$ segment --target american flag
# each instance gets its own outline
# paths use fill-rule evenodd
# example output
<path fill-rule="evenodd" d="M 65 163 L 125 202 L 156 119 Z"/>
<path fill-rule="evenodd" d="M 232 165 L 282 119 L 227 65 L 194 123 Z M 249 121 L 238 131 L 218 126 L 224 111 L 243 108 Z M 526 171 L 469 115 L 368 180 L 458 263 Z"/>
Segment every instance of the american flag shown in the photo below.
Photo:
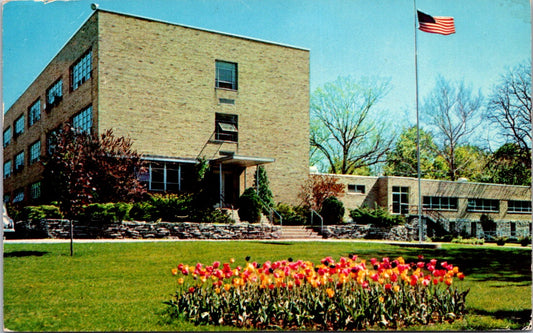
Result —
<path fill-rule="evenodd" d="M 417 11 L 418 15 L 419 26 L 419 30 L 430 33 L 434 33 L 438 34 L 447 35 L 455 33 L 455 28 L 454 21 L 453 17 L 442 17 L 432 16 L 419 11 Z"/>

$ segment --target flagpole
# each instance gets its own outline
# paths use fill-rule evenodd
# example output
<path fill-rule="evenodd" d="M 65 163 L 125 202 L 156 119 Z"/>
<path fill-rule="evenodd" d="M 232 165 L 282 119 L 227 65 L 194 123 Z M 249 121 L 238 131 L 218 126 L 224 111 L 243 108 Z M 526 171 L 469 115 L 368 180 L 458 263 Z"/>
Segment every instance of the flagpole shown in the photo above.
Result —
<path fill-rule="evenodd" d="M 417 15 L 416 0 L 413 0 L 414 12 L 414 51 L 415 73 L 415 88 L 416 110 L 416 117 L 417 139 L 417 170 L 418 192 L 418 220 L 419 242 L 422 243 L 423 232 L 422 221 L 422 209 L 421 186 L 421 178 L 420 155 L 420 136 L 419 111 L 418 74 L 417 51 Z"/>

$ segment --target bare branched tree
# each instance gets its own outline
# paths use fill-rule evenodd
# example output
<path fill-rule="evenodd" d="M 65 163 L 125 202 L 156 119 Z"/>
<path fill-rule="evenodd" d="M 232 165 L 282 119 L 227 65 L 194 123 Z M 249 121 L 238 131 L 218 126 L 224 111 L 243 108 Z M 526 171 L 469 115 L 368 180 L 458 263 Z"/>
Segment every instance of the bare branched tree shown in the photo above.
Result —
<path fill-rule="evenodd" d="M 532 139 L 531 134 L 531 68 L 530 64 L 522 64 L 513 68 L 501 77 L 500 83 L 495 87 L 489 100 L 486 115 L 489 121 L 499 129 L 501 134 L 507 138 L 509 142 L 518 144 L 522 149 L 526 149 L 530 148 Z"/>
<path fill-rule="evenodd" d="M 452 180 L 456 180 L 460 171 L 463 167 L 457 157 L 457 148 L 462 145 L 466 145 L 471 135 L 481 123 L 480 117 L 483 99 L 481 93 L 474 95 L 471 88 L 465 86 L 464 81 L 455 85 L 451 84 L 442 77 L 438 77 L 436 86 L 425 101 L 422 107 L 422 112 L 427 120 L 426 122 L 432 127 L 440 155 L 444 158 L 448 168 L 448 179 Z"/>
<path fill-rule="evenodd" d="M 394 140 L 394 133 L 388 123 L 380 118 L 376 105 L 389 91 L 389 81 L 381 82 L 364 80 L 356 81 L 349 77 L 339 77 L 336 81 L 329 83 L 315 90 L 311 98 L 311 162 L 324 162 L 329 173 L 352 174 L 355 170 L 377 164 L 386 160 L 386 154 L 390 149 Z"/>

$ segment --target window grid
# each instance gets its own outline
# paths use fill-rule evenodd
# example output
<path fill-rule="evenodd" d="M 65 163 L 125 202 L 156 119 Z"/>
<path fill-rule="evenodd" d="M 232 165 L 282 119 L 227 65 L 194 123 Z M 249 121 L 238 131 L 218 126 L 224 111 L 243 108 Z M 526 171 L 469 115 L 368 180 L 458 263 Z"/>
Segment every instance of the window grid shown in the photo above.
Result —
<path fill-rule="evenodd" d="M 31 126 L 35 124 L 39 119 L 40 121 L 40 100 L 37 100 L 29 109 L 29 126 Z"/>
<path fill-rule="evenodd" d="M 46 94 L 47 102 L 48 105 L 55 105 L 61 100 L 62 96 L 62 80 L 60 79 L 55 83 L 48 89 Z"/>
<path fill-rule="evenodd" d="M 41 182 L 37 182 L 30 185 L 30 195 L 32 199 L 37 199 L 41 197 Z"/>
<path fill-rule="evenodd" d="M 363 194 L 365 193 L 365 187 L 364 185 L 348 184 L 347 189 L 348 187 L 348 193 Z"/>
<path fill-rule="evenodd" d="M 11 143 L 11 138 L 12 136 L 11 131 L 11 127 L 8 127 L 3 133 L 3 147 L 5 147 Z"/>
<path fill-rule="evenodd" d="M 508 213 L 530 213 L 532 212 L 532 208 L 531 201 L 523 201 L 509 200 L 508 203 Z"/>
<path fill-rule="evenodd" d="M 423 208 L 426 209 L 440 210 L 457 211 L 458 209 L 458 199 L 454 197 L 445 197 L 427 196 L 423 196 Z"/>
<path fill-rule="evenodd" d="M 11 176 L 12 174 L 12 163 L 11 161 L 7 161 L 6 163 L 5 161 L 3 168 L 3 172 L 4 178 L 7 178 Z"/>
<path fill-rule="evenodd" d="M 13 203 L 15 203 L 20 202 L 24 200 L 24 189 L 19 189 L 14 192 Z"/>
<path fill-rule="evenodd" d="M 499 202 L 498 200 L 490 199 L 468 199 L 467 211 L 472 212 L 499 212 Z"/>
<path fill-rule="evenodd" d="M 409 211 L 409 187 L 393 186 L 392 188 L 393 214 L 407 214 Z"/>
<path fill-rule="evenodd" d="M 83 132 L 89 133 L 91 132 L 92 124 L 92 108 L 90 105 L 89 107 L 75 115 L 73 118 L 72 123 L 73 128 L 78 131 Z"/>
<path fill-rule="evenodd" d="M 24 165 L 24 151 L 21 152 L 15 156 L 15 163 L 14 165 L 15 171 L 19 171 L 23 169 Z"/>
<path fill-rule="evenodd" d="M 238 116 L 236 115 L 216 113 L 215 118 L 216 116 L 215 123 L 215 139 L 219 141 L 238 142 Z"/>
<path fill-rule="evenodd" d="M 36 142 L 30 146 L 29 157 L 29 163 L 30 165 L 40 160 L 41 144 L 41 143 L 42 142 L 38 141 Z"/>
<path fill-rule="evenodd" d="M 237 64 L 228 62 L 220 61 L 216 61 L 216 88 L 224 88 L 228 89 L 237 90 Z"/>
<path fill-rule="evenodd" d="M 24 115 L 21 115 L 20 117 L 16 119 L 15 124 L 15 136 L 17 136 L 23 133 L 24 131 Z"/>
<path fill-rule="evenodd" d="M 71 84 L 72 90 L 76 90 L 80 86 L 86 81 L 91 78 L 92 64 L 91 58 L 92 59 L 91 53 L 90 51 L 82 57 L 78 62 L 73 65 L 71 72 Z"/>

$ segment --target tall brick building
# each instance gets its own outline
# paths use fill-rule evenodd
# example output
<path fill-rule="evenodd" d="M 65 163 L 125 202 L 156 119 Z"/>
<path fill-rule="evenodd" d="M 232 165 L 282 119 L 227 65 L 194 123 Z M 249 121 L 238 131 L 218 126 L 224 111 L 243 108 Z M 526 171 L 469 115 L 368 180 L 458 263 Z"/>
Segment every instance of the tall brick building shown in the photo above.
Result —
<path fill-rule="evenodd" d="M 200 157 L 210 160 L 217 173 L 224 202 L 232 203 L 245 188 L 252 185 L 256 166 L 265 165 L 276 201 L 294 202 L 300 185 L 308 175 L 309 129 L 309 51 L 305 49 L 101 10 L 97 10 L 71 38 L 4 116 L 4 200 L 29 202 L 40 199 L 43 166 L 38 162 L 50 147 L 49 138 L 62 122 L 69 121 L 78 129 L 100 133 L 112 127 L 116 135 L 134 139 L 134 147 L 148 161 L 148 171 L 143 177 L 151 191 L 188 191 L 193 167 Z"/>

